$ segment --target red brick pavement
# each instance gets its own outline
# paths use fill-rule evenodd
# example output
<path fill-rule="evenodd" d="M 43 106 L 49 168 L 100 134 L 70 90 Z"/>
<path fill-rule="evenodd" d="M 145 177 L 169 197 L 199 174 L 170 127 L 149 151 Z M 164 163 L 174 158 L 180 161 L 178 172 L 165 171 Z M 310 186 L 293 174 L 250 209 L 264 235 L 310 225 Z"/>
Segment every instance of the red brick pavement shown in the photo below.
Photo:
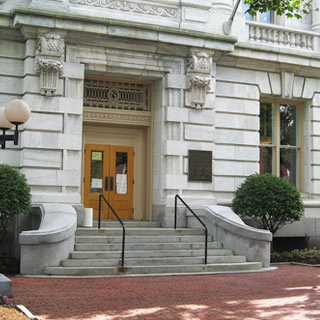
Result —
<path fill-rule="evenodd" d="M 260 273 L 217 275 L 183 276 L 91 278 L 31 278 L 13 277 L 13 296 L 12 303 L 25 305 L 33 314 L 43 319 L 81 319 L 114 320 L 126 319 L 131 320 L 151 319 L 198 320 L 206 319 L 215 320 L 225 319 L 232 320 L 252 320 L 256 319 L 281 320 L 293 320 L 320 319 L 320 268 L 293 266 L 282 266 L 278 270 Z"/>

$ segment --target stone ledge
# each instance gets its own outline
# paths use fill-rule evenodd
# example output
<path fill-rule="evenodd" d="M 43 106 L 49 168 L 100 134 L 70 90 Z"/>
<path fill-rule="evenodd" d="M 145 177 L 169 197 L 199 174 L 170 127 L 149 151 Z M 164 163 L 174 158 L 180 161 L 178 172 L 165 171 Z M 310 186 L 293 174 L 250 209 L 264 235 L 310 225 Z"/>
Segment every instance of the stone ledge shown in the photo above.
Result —
<path fill-rule="evenodd" d="M 4 296 L 7 295 L 5 296 L 11 297 L 12 295 L 12 281 L 8 278 L 2 274 L 0 274 L 0 294 Z"/>

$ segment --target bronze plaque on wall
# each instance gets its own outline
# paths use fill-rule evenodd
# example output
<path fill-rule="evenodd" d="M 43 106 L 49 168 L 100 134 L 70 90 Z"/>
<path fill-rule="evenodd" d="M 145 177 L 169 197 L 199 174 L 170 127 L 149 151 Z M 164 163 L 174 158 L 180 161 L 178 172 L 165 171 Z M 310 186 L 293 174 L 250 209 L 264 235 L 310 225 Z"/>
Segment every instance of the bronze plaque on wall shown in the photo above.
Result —
<path fill-rule="evenodd" d="M 212 151 L 189 150 L 188 155 L 188 181 L 207 182 L 212 182 Z"/>

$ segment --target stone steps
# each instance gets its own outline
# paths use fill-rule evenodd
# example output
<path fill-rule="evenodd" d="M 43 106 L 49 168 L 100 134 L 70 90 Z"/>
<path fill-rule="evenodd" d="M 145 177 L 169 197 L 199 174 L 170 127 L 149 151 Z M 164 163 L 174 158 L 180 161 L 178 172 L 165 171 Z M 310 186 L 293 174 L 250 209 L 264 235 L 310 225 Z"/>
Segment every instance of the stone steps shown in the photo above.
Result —
<path fill-rule="evenodd" d="M 258 270 L 262 268 L 262 264 L 258 262 L 246 262 L 246 257 L 234 255 L 232 251 L 221 247 L 220 243 L 213 240 L 212 236 L 208 235 L 208 253 L 207 262 L 205 266 L 205 234 L 204 230 L 183 228 L 178 229 L 168 228 L 160 228 L 158 223 L 150 222 L 125 221 L 126 229 L 125 256 L 125 266 L 121 268 L 122 244 L 122 229 L 117 221 L 103 221 L 103 228 L 77 228 L 75 242 L 75 248 L 68 259 L 62 261 L 60 267 L 46 267 L 44 271 L 47 275 L 66 276 L 81 276 L 151 274 L 178 274 L 234 272 Z"/>

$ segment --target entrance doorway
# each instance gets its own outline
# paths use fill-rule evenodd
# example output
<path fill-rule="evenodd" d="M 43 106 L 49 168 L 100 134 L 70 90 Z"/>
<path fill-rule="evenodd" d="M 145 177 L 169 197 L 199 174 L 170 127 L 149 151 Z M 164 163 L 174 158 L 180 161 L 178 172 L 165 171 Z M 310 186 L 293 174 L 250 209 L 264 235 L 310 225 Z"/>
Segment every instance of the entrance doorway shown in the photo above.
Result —
<path fill-rule="evenodd" d="M 134 163 L 134 148 L 131 146 L 121 146 L 90 144 L 85 144 L 85 170 L 84 193 L 84 205 L 89 208 L 93 208 L 94 219 L 98 219 L 99 199 L 99 195 L 103 194 L 104 196 L 121 219 L 133 219 L 133 187 L 134 181 L 133 177 Z M 102 219 L 116 219 L 107 205 L 103 201 L 101 216 Z"/>

